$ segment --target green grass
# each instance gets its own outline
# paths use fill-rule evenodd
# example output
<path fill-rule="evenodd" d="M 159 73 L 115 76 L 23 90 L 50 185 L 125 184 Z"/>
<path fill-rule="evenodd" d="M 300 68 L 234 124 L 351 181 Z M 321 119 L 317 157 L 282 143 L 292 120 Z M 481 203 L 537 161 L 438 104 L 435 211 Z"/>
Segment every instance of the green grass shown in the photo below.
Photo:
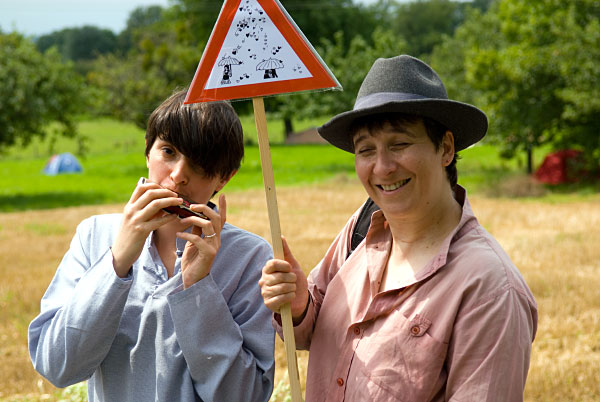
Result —
<path fill-rule="evenodd" d="M 267 112 L 267 129 L 270 142 L 278 144 L 283 143 L 285 134 L 283 120 L 270 116 Z M 257 132 L 253 115 L 248 115 L 244 116 L 240 116 L 244 131 L 245 143 L 248 144 L 248 143 L 256 145 L 257 143 Z M 318 127 L 327 121 L 327 118 L 315 118 L 299 121 L 294 121 L 294 125 L 293 127 L 295 132 L 300 132 L 312 127 Z"/>
<path fill-rule="evenodd" d="M 0 211 L 12 211 L 28 209 L 39 209 L 91 204 L 119 203 L 127 201 L 139 178 L 148 174 L 142 149 L 136 152 L 118 153 L 89 156 L 82 160 L 83 173 L 46 176 L 41 173 L 45 163 L 45 159 L 11 160 L 0 162 L 0 173 L 3 184 L 0 188 Z M 297 185 L 317 182 L 340 174 L 347 175 L 353 174 L 353 160 L 351 154 L 344 153 L 331 146 L 308 145 L 288 146 L 275 146 L 270 147 L 276 186 Z M 246 146 L 244 161 L 240 170 L 227 186 L 227 191 L 240 190 L 263 187 L 259 152 L 257 146 Z"/>
<path fill-rule="evenodd" d="M 85 140 L 86 146 L 89 150 L 86 154 L 90 156 L 118 153 L 136 152 L 143 149 L 144 143 L 144 131 L 131 123 L 125 123 L 110 119 L 97 119 L 78 122 L 78 131 Z M 78 152 L 78 144 L 76 139 L 58 137 L 54 140 L 50 134 L 41 141 L 38 137 L 25 147 L 20 145 L 16 145 L 6 150 L 5 154 L 0 156 L 0 160 L 33 160 L 40 159 L 44 161 L 50 156 L 55 153 L 70 152 L 74 154 Z M 52 126 L 47 132 L 52 133 Z"/>
<path fill-rule="evenodd" d="M 498 149 L 493 146 L 482 144 L 477 144 L 460 152 L 460 158 L 457 163 L 459 185 L 460 183 L 471 192 L 482 192 L 504 180 L 512 176 L 520 174 L 524 171 L 523 163 L 519 159 L 509 160 L 502 159 L 499 155 Z"/>
<path fill-rule="evenodd" d="M 107 118 L 100 118 L 91 120 L 85 120 L 78 123 L 78 130 L 83 138 L 88 149 L 86 155 L 91 156 L 118 153 L 136 153 L 144 150 L 144 130 L 131 123 L 122 122 Z M 78 152 L 78 143 L 76 139 L 61 137 L 53 138 L 50 134 L 45 138 L 41 140 L 37 138 L 25 147 L 18 145 L 6 149 L 4 154 L 0 154 L 0 161 L 7 160 L 18 160 L 45 159 L 55 153 L 70 152 L 74 154 Z M 267 115 L 269 140 L 273 144 L 283 143 L 284 138 L 284 128 L 282 120 Z M 253 115 L 240 116 L 244 131 L 245 144 L 256 145 L 257 141 L 256 127 Z M 318 126 L 325 122 L 327 118 L 294 121 L 295 132 Z M 53 126 L 47 131 L 51 134 Z"/>
<path fill-rule="evenodd" d="M 523 201 L 540 200 L 551 203 L 562 203 L 588 199 L 592 197 L 597 197 L 600 192 L 600 181 L 596 180 L 557 185 L 546 185 L 536 182 L 530 177 L 525 174 L 526 157 L 524 153 L 511 160 L 501 158 L 497 147 L 486 144 L 478 144 L 460 152 L 461 158 L 458 163 L 458 171 L 459 175 L 458 182 L 466 188 L 470 194 L 482 193 L 488 196 L 518 198 Z M 534 151 L 534 169 L 541 165 L 545 156 L 552 151 L 548 146 Z"/>
<path fill-rule="evenodd" d="M 132 125 L 108 119 L 96 119 L 79 123 L 79 131 L 86 140 L 88 151 L 80 160 L 84 169 L 83 173 L 48 176 L 42 174 L 43 167 L 52 153 L 70 152 L 76 153 L 78 146 L 77 140 L 66 138 L 35 140 L 26 147 L 16 146 L 9 149 L 0 157 L 0 212 L 126 202 L 140 177 L 148 175 L 144 155 L 144 131 Z M 268 118 L 268 131 L 272 143 L 270 151 L 276 186 L 304 185 L 342 176 L 354 177 L 353 155 L 329 145 L 282 145 L 283 124 L 279 119 Z M 523 157 L 508 161 L 501 159 L 495 146 L 480 144 L 463 151 L 458 163 L 459 183 L 469 189 L 469 194 L 488 193 L 494 189 L 501 189 L 493 194 L 501 194 L 506 183 L 514 182 L 513 187 L 522 186 Z M 226 187 L 226 191 L 235 191 L 262 187 L 263 183 L 259 151 L 257 145 L 246 145 L 245 156 L 241 169 Z M 598 185 L 569 185 L 549 189 L 544 187 L 544 197 L 553 202 L 569 201 L 575 198 L 597 195 L 599 189 Z M 242 120 L 247 143 L 252 144 L 256 134 L 253 116 L 243 116 Z M 325 118 L 294 123 L 297 131 L 321 124 Z M 540 150 L 536 154 L 536 167 L 541 161 L 544 153 Z"/>
<path fill-rule="evenodd" d="M 26 147 L 13 147 L 0 157 L 0 212 L 52 208 L 81 205 L 127 202 L 140 176 L 148 176 L 144 155 L 144 131 L 130 124 L 107 119 L 80 122 L 79 131 L 87 140 L 89 150 L 84 158 L 80 158 L 84 173 L 47 176 L 41 173 L 51 153 L 47 151 L 52 139 L 35 140 Z M 328 145 L 306 145 L 286 146 L 274 144 L 270 147 L 276 186 L 299 185 L 324 180 L 333 176 L 353 174 L 353 156 Z M 262 174 L 258 146 L 248 145 L 245 149 L 245 156 L 241 169 L 228 185 L 225 190 L 232 191 L 263 187 Z M 60 137 L 54 144 L 54 153 L 68 152 L 77 153 L 77 140 Z M 256 135 L 253 117 L 242 118 L 246 136 Z M 269 133 L 284 129 L 280 122 L 275 121 L 268 129 Z M 308 121 L 296 126 L 307 127 L 318 123 Z"/>

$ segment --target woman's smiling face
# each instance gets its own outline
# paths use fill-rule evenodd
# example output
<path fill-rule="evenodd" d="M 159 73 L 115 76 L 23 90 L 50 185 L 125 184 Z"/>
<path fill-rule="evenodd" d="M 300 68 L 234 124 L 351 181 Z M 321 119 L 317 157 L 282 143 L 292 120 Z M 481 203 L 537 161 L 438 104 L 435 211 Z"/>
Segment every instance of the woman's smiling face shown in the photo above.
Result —
<path fill-rule="evenodd" d="M 447 130 L 441 145 L 437 150 L 428 135 L 423 121 L 419 119 L 413 123 L 407 122 L 396 124 L 385 123 L 378 129 L 371 130 L 363 127 L 356 132 L 353 138 L 355 154 L 355 170 L 361 182 L 369 195 L 384 212 L 388 219 L 394 216 L 403 217 L 418 216 L 434 207 L 448 191 L 449 184 L 444 168 L 452 161 L 454 151 L 452 134 Z"/>

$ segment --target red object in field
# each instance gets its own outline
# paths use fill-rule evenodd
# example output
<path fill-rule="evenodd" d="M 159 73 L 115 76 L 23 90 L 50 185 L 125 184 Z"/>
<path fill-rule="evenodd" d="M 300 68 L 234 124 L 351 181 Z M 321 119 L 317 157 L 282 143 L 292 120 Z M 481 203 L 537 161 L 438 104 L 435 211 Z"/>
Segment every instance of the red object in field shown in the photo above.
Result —
<path fill-rule="evenodd" d="M 583 152 L 576 150 L 561 150 L 552 153 L 546 156 L 542 164 L 535 173 L 534 177 L 541 182 L 548 184 L 557 184 L 577 182 L 585 176 L 585 166 L 583 158 Z"/>

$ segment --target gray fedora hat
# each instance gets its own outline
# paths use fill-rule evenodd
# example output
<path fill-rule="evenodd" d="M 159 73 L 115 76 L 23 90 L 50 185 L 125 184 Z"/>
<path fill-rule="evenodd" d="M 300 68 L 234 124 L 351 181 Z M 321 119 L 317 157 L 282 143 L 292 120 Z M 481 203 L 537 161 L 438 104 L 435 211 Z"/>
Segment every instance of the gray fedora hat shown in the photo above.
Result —
<path fill-rule="evenodd" d="M 488 121 L 484 112 L 474 106 L 449 99 L 444 85 L 435 71 L 419 59 L 406 55 L 402 55 L 391 58 L 381 58 L 376 60 L 364 80 L 358 93 L 353 110 L 337 115 L 317 129 L 320 135 L 331 144 L 346 151 L 355 153 L 350 131 L 351 124 L 355 119 L 368 115 L 383 113 L 401 113 L 427 117 L 439 122 L 454 134 L 455 150 L 460 151 L 482 139 L 485 135 L 488 127 Z"/>

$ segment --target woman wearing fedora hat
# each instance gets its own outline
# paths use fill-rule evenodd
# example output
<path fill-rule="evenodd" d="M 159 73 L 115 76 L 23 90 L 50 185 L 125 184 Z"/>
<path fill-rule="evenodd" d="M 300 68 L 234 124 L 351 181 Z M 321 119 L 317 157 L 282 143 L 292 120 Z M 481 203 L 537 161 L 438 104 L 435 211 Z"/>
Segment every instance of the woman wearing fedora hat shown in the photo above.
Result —
<path fill-rule="evenodd" d="M 382 209 L 372 214 L 370 227 L 365 239 L 348 257 L 350 241 L 360 210 L 353 215 L 331 245 L 323 259 L 307 278 L 284 241 L 285 260 L 271 260 L 265 266 L 259 283 L 266 306 L 276 313 L 284 303 L 291 303 L 297 347 L 310 350 L 306 388 L 306 401 L 522 401 L 532 344 L 537 328 L 537 305 L 522 276 L 498 243 L 477 221 L 467 199 L 465 190 L 457 184 L 456 153 L 480 140 L 487 132 L 487 117 L 476 107 L 449 99 L 439 77 L 427 64 L 408 55 L 376 60 L 361 86 L 353 110 L 338 115 L 319 128 L 319 133 L 334 146 L 355 154 L 355 170 L 368 195 Z M 281 335 L 279 316 L 274 313 L 274 325 Z"/>

